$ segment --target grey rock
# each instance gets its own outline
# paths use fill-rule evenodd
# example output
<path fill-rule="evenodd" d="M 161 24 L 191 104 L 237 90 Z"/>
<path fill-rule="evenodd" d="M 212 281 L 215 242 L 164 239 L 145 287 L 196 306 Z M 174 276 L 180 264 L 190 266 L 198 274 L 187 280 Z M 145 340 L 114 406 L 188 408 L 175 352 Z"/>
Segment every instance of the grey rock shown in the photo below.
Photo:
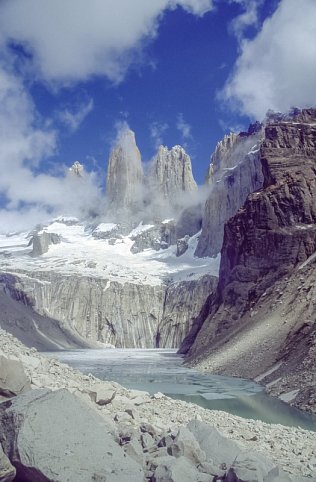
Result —
<path fill-rule="evenodd" d="M 275 463 L 258 453 L 243 450 L 237 443 L 222 436 L 217 429 L 197 420 L 188 423 L 188 429 L 193 433 L 201 448 L 206 453 L 206 460 L 219 471 L 225 467 L 229 470 L 230 466 L 235 472 L 237 477 L 248 482 L 254 482 L 263 481 L 264 477 L 268 475 L 276 467 Z"/>
<path fill-rule="evenodd" d="M 131 421 L 132 417 L 132 415 L 125 410 L 124 412 L 122 411 L 116 413 L 114 417 L 114 420 L 119 423 L 123 425 L 127 422 L 128 423 Z"/>
<path fill-rule="evenodd" d="M 297 480 L 296 476 L 295 479 L 292 478 L 280 468 L 279 467 L 275 467 L 263 478 L 263 482 L 293 482 Z"/>
<path fill-rule="evenodd" d="M 177 248 L 176 255 L 177 257 L 181 256 L 187 251 L 188 247 L 189 236 L 188 235 L 181 239 L 178 239 L 177 242 Z"/>
<path fill-rule="evenodd" d="M 149 449 L 155 445 L 155 440 L 152 435 L 151 435 L 148 433 L 144 433 L 142 434 L 141 435 L 141 443 L 143 448 L 148 450 Z"/>
<path fill-rule="evenodd" d="M 221 435 L 217 429 L 203 422 L 196 420 L 191 420 L 187 426 L 187 427 L 192 433 L 199 444 L 200 447 L 206 455 L 206 461 L 217 466 L 218 469 L 224 462 L 228 468 L 231 466 L 242 451 L 242 448 L 235 442 L 228 439 Z"/>
<path fill-rule="evenodd" d="M 137 463 L 124 453 L 123 449 L 116 443 L 108 432 L 105 420 L 94 410 L 66 390 L 60 390 L 53 392 L 46 390 L 33 390 L 12 400 L 11 405 L 7 402 L 1 405 L 0 426 L 1 441 L 5 453 L 10 455 L 11 462 L 16 466 L 18 479 L 27 482 L 64 482 L 68 481 L 85 482 L 99 480 L 100 482 L 108 480 L 120 482 L 130 481 L 139 482 L 143 477 L 143 471 Z"/>
<path fill-rule="evenodd" d="M 186 153 L 184 149 L 180 146 L 175 146 L 170 150 L 166 147 L 160 145 L 157 155 L 153 160 L 149 174 L 149 183 L 158 194 L 158 197 L 168 202 L 169 205 L 176 206 L 180 200 L 179 195 L 186 193 L 191 193 L 197 190 L 197 185 L 193 177 L 190 157 Z"/>
<path fill-rule="evenodd" d="M 251 451 L 247 452 L 244 452 L 238 455 L 232 465 L 232 467 L 237 475 L 241 480 L 245 480 L 251 482 L 257 482 L 263 480 L 276 466 L 273 462 L 269 460 L 264 456 L 260 454 Z"/>
<path fill-rule="evenodd" d="M 19 394 L 27 391 L 31 389 L 30 381 L 27 377 L 24 371 L 22 363 L 18 361 L 9 359 L 0 355 L 0 401 L 2 396 L 5 400 L 5 398 L 10 398 Z"/>
<path fill-rule="evenodd" d="M 118 217 L 120 212 L 129 211 L 136 212 L 141 202 L 143 175 L 140 152 L 136 144 L 135 135 L 131 130 L 127 129 L 122 132 L 115 147 L 111 153 L 108 165 L 106 188 L 106 192 L 109 209 L 115 212 Z"/>
<path fill-rule="evenodd" d="M 14 480 L 16 474 L 16 470 L 14 466 L 13 467 L 10 461 L 3 451 L 0 443 L 0 481 L 3 482 L 10 482 Z"/>
<path fill-rule="evenodd" d="M 134 460 L 140 465 L 142 466 L 144 463 L 144 459 L 143 448 L 140 442 L 139 441 L 136 437 L 132 437 L 131 441 L 127 443 L 123 446 L 124 450 L 124 452 Z"/>
<path fill-rule="evenodd" d="M 195 254 L 200 257 L 209 256 L 214 256 L 220 252 L 223 243 L 224 227 L 226 221 L 235 214 L 245 201 L 249 193 L 256 191 L 262 187 L 263 181 L 263 176 L 259 153 L 259 145 L 262 134 L 260 132 L 248 137 L 232 134 L 225 136 L 223 140 L 218 144 L 212 158 L 206 181 L 210 188 L 211 192 L 205 204 L 204 212 L 202 222 L 202 230 L 198 245 Z M 258 148 L 251 150 L 258 142 Z"/>
<path fill-rule="evenodd" d="M 7 274 L 2 274 L 0 277 L 0 283 L 3 284 L 0 289 L 0 299 L 1 327 L 19 339 L 28 347 L 34 347 L 42 351 L 50 350 L 53 351 L 62 348 L 74 348 L 91 347 L 91 345 L 75 331 L 70 329 L 67 330 L 61 323 L 54 319 L 36 312 L 34 310 L 26 292 L 20 289 L 18 281 L 14 276 Z"/>
<path fill-rule="evenodd" d="M 131 253 L 136 254 L 150 248 L 157 251 L 161 249 L 166 249 L 170 246 L 176 243 L 176 229 L 175 222 L 172 220 L 168 222 L 157 223 L 154 225 L 136 235 L 130 237 L 135 242 L 131 248 Z"/>
<path fill-rule="evenodd" d="M 116 393 L 116 389 L 109 387 L 104 386 L 104 384 L 100 383 L 99 384 L 95 384 L 91 389 L 90 394 L 91 399 L 96 403 L 101 406 L 106 405 L 112 402 L 115 397 Z"/>
<path fill-rule="evenodd" d="M 157 435 L 157 431 L 155 427 L 149 423 L 143 422 L 140 426 L 140 431 L 143 433 L 148 433 L 153 437 L 155 437 Z"/>
<path fill-rule="evenodd" d="M 84 166 L 79 162 L 77 161 L 75 161 L 71 167 L 69 169 L 69 173 L 75 177 L 81 178 L 84 176 L 85 172 Z"/>
<path fill-rule="evenodd" d="M 158 321 L 156 340 L 156 347 L 179 347 L 182 341 L 190 330 L 196 318 L 199 314 L 204 304 L 207 297 L 216 290 L 217 282 L 217 278 L 212 276 L 206 275 L 196 280 L 180 282 L 169 285 L 165 295 L 163 317 Z"/>
<path fill-rule="evenodd" d="M 99 341 L 119 347 L 149 348 L 154 347 L 172 347 L 177 348 L 190 329 L 195 318 L 199 313 L 207 297 L 215 288 L 218 280 L 212 276 L 204 276 L 197 280 L 157 286 L 133 283 L 121 283 L 104 279 L 75 276 L 69 277 L 53 272 L 36 272 L 30 277 L 23 276 L 12 279 L 5 277 L 5 288 L 13 296 L 34 309 L 40 315 L 49 317 L 59 322 L 61 331 L 79 334 L 82 338 L 90 342 Z M 47 323 L 42 329 L 44 333 L 51 331 L 51 324 Z"/>
<path fill-rule="evenodd" d="M 179 457 L 184 456 L 188 460 L 195 465 L 203 463 L 206 459 L 206 455 L 201 449 L 196 439 L 192 433 L 188 428 L 181 426 L 172 444 L 168 448 L 168 453 L 175 457 Z"/>
<path fill-rule="evenodd" d="M 61 239 L 59 235 L 55 233 L 49 233 L 44 231 L 44 232 L 36 234 L 33 236 L 32 243 L 33 248 L 32 249 L 31 256 L 36 257 L 40 256 L 45 253 L 48 252 L 49 246 L 53 244 L 57 244 L 61 242 Z"/>
<path fill-rule="evenodd" d="M 157 458 L 157 465 L 154 472 L 154 478 L 155 482 L 209 482 L 210 478 L 208 474 L 204 474 L 199 472 L 185 457 L 182 456 L 178 458 L 170 457 L 165 457 Z"/>

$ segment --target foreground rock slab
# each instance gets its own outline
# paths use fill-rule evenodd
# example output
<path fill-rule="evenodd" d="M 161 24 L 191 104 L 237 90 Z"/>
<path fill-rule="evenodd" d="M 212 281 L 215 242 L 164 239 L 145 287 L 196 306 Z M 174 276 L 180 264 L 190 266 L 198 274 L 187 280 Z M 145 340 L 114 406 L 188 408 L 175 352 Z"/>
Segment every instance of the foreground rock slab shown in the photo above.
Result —
<path fill-rule="evenodd" d="M 227 440 L 237 443 L 243 453 L 256 455 L 259 464 L 260 454 L 275 467 L 262 479 L 260 474 L 259 482 L 316 482 L 316 455 L 315 432 L 281 425 L 272 425 L 256 420 L 246 420 L 221 411 L 207 410 L 194 404 L 172 399 L 160 393 L 151 396 L 147 393 L 134 390 L 127 390 L 116 382 L 102 381 L 90 374 L 86 375 L 56 360 L 42 356 L 36 350 L 25 347 L 14 337 L 0 329 L 0 356 L 20 361 L 31 383 L 35 393 L 41 388 L 57 391 L 67 389 L 71 396 L 80 399 L 83 408 L 93 410 L 98 421 L 102 417 L 107 432 L 126 454 L 142 467 L 147 481 L 155 482 L 154 477 L 170 477 L 163 481 L 184 482 L 180 465 L 183 458 L 187 461 L 186 466 L 192 482 L 197 478 L 198 482 L 212 482 L 215 475 L 222 477 L 224 473 L 228 474 L 231 462 L 235 475 L 239 470 L 249 469 L 249 461 L 242 459 L 238 454 L 238 466 L 228 454 L 224 455 L 224 448 L 215 448 L 215 434 L 207 449 L 206 439 L 201 438 L 204 431 L 198 427 L 195 435 L 193 428 L 198 421 L 206 424 L 205 434 L 209 436 L 209 430 L 215 427 L 225 439 L 218 443 L 224 447 L 228 446 Z M 91 450 L 99 444 L 99 432 L 93 435 L 93 424 L 86 435 L 82 436 L 89 447 L 82 459 L 89 456 Z M 51 441 L 48 431 L 43 438 L 46 444 L 45 450 L 51 455 L 50 447 L 56 443 L 55 439 L 63 437 L 63 425 Z M 105 473 L 108 482 L 127 479 L 118 477 L 116 473 L 109 475 Z M 9 403 L 16 403 L 24 394 L 4 403 L 6 413 L 10 409 Z M 95 397 L 97 391 L 101 395 L 100 400 L 108 401 L 116 393 L 111 402 L 99 405 Z M 77 417 L 72 417 L 68 427 L 73 424 L 77 432 Z M 45 418 L 43 428 L 47 431 L 50 426 Z M 34 413 L 33 407 L 26 413 L 33 417 Z M 227 468 L 223 469 L 218 466 L 224 463 Z M 17 482 L 29 480 L 16 478 Z M 137 480 L 143 482 L 143 474 Z M 70 478 L 70 482 L 76 482 L 77 479 Z M 0 425 L 0 434 L 6 435 L 2 430 Z M 15 457 L 15 452 L 8 456 Z M 122 454 L 121 459 L 127 460 Z"/>
<path fill-rule="evenodd" d="M 0 356 L 0 400 L 3 399 L 12 397 L 20 393 L 26 392 L 31 389 L 30 382 L 25 373 L 21 362 L 15 360 L 11 360 L 6 357 Z"/>
<path fill-rule="evenodd" d="M 116 482 L 139 482 L 143 480 L 143 469 L 123 451 L 108 432 L 106 420 L 82 401 L 64 389 L 53 392 L 45 390 L 34 390 L 0 405 L 0 439 L 4 451 L 16 468 L 18 480 L 26 482 L 86 482 L 93 481 L 103 482 L 107 481 Z"/>

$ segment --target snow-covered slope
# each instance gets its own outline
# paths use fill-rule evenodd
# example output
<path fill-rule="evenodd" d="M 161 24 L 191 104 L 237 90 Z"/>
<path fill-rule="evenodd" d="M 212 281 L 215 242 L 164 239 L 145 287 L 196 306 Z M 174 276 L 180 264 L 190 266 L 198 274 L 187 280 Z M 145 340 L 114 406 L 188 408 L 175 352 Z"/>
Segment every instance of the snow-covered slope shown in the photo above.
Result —
<path fill-rule="evenodd" d="M 180 281 L 197 279 L 207 274 L 217 276 L 219 267 L 219 258 L 198 258 L 193 256 L 199 237 L 199 233 L 190 238 L 188 250 L 180 257 L 176 257 L 176 246 L 171 246 L 164 250 L 147 249 L 134 255 L 130 250 L 134 243 L 132 238 L 152 227 L 152 225 L 139 225 L 127 235 L 117 239 L 98 239 L 93 236 L 93 232 L 104 233 L 112 231 L 117 226 L 112 223 L 107 224 L 102 223 L 93 230 L 78 222 L 74 224 L 69 225 L 59 220 L 55 220 L 42 229 L 39 233 L 45 232 L 58 234 L 61 239 L 61 243 L 50 246 L 48 252 L 36 258 L 31 257 L 32 248 L 29 244 L 30 240 L 28 233 L 22 233 L 9 236 L 0 235 L 0 269 L 11 273 L 23 270 L 34 274 L 39 271 L 51 271 L 69 275 L 79 275 L 100 278 L 123 283 L 127 282 L 131 283 L 157 285 L 169 281 Z"/>
<path fill-rule="evenodd" d="M 195 258 L 194 253 L 198 241 L 199 233 L 186 240 L 187 249 L 182 256 L 177 256 L 177 248 L 175 244 L 160 250 L 158 240 L 156 249 L 148 248 L 134 254 L 131 250 L 135 242 L 154 238 L 161 228 L 153 225 L 121 226 L 111 223 L 103 223 L 93 227 L 84 224 L 74 219 L 58 218 L 30 234 L 24 233 L 0 236 L 0 264 L 1 280 L 10 296 L 31 306 L 40 314 L 56 319 L 62 327 L 73 330 L 88 340 L 97 341 L 125 347 L 147 347 L 162 346 L 177 347 L 189 329 L 194 319 L 199 313 L 207 297 L 215 288 L 219 266 L 219 258 Z M 38 240 L 45 238 L 45 252 L 39 256 L 32 245 L 32 236 Z M 160 224 L 167 230 L 170 224 L 168 220 Z M 55 244 L 48 244 L 52 233 Z"/>

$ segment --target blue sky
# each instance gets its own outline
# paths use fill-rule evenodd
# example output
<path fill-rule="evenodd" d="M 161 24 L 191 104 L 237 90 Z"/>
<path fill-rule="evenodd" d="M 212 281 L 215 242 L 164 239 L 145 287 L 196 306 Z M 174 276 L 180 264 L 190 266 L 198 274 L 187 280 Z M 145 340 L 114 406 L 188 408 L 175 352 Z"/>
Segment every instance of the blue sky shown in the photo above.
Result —
<path fill-rule="evenodd" d="M 315 105 L 316 65 L 316 0 L 170 0 L 62 0 L 4 0 L 0 5 L 0 162 L 3 175 L 0 180 L 0 225 L 18 225 L 21 217 L 32 222 L 50 213 L 65 211 L 78 202 L 78 193 L 69 194 L 68 180 L 64 178 L 65 169 L 77 159 L 93 171 L 87 191 L 96 198 L 95 185 L 104 183 L 108 155 L 122 123 L 127 123 L 134 132 L 145 163 L 152 158 L 160 142 L 170 147 L 176 144 L 184 145 L 192 159 L 194 175 L 198 183 L 202 183 L 213 150 L 223 135 L 231 130 L 246 129 L 250 121 L 263 119 L 267 109 L 286 110 L 295 105 L 301 107 Z"/>
<path fill-rule="evenodd" d="M 75 132 L 67 131 L 61 134 L 57 154 L 49 161 L 56 162 L 60 159 L 67 164 L 77 160 L 92 168 L 95 161 L 101 169 L 105 169 L 107 158 L 116 135 L 117 125 L 125 120 L 134 132 L 145 163 L 155 154 L 158 144 L 162 143 L 170 147 L 176 144 L 184 145 L 192 158 L 194 174 L 198 182 L 202 183 L 210 160 L 210 156 L 218 141 L 231 129 L 246 128 L 251 119 L 247 116 L 231 111 L 217 99 L 217 94 L 224 85 L 233 67 L 238 54 L 238 40 L 230 29 L 231 23 L 243 10 L 241 5 L 223 2 L 215 11 L 208 12 L 202 17 L 197 17 L 179 7 L 172 11 L 166 11 L 159 25 L 156 38 L 150 41 L 145 49 L 143 62 L 131 67 L 122 81 L 117 84 L 100 75 L 86 82 L 79 82 L 68 88 L 62 88 L 55 92 L 39 81 L 31 87 L 32 95 L 39 111 L 43 116 L 53 117 L 55 111 L 68 109 L 73 112 L 92 101 L 94 106 Z M 270 9 L 263 6 L 259 10 L 259 27 Z M 251 27 L 247 33 L 253 35 L 257 29 Z"/>

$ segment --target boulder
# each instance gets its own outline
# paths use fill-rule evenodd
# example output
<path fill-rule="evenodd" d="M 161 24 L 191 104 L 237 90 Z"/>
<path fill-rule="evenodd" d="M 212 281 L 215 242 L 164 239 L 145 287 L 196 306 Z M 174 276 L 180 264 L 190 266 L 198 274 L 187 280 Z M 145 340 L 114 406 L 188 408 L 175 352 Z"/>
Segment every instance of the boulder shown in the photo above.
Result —
<path fill-rule="evenodd" d="M 199 444 L 200 448 L 204 451 L 207 461 L 214 464 L 219 467 L 224 464 L 229 468 L 235 460 L 242 452 L 242 448 L 235 442 L 226 438 L 215 428 L 204 422 L 196 420 L 191 420 L 187 426 L 190 432 L 192 433 Z"/>
<path fill-rule="evenodd" d="M 11 463 L 15 465 L 18 479 L 27 482 L 64 482 L 68 481 L 85 482 L 91 481 L 132 482 L 140 482 L 143 478 L 143 472 L 141 467 L 125 453 L 109 433 L 105 420 L 92 408 L 64 389 L 53 392 L 45 389 L 31 391 L 1 405 L 0 414 L 0 436 L 4 452 L 10 456 Z"/>
<path fill-rule="evenodd" d="M 19 361 L 9 359 L 0 355 L 0 400 L 4 398 L 9 398 L 21 393 L 27 392 L 31 388 L 29 379 L 27 377 L 24 371 L 23 366 Z"/>
<path fill-rule="evenodd" d="M 116 393 L 116 389 L 110 386 L 106 386 L 106 384 L 104 383 L 98 383 L 94 385 L 93 385 L 90 392 L 90 396 L 93 401 L 99 405 L 106 405 L 112 402 L 115 397 Z"/>
<path fill-rule="evenodd" d="M 184 457 L 182 456 L 178 458 L 170 457 L 162 457 L 158 458 L 152 463 L 152 467 L 156 466 L 153 480 L 156 482 L 210 482 L 210 475 L 201 473 Z"/>
<path fill-rule="evenodd" d="M 237 443 L 222 436 L 216 428 L 197 420 L 192 420 L 187 426 L 197 440 L 202 450 L 205 452 L 207 461 L 217 469 L 219 473 L 227 469 L 232 468 L 239 479 L 249 482 L 254 482 L 263 481 L 271 471 L 278 469 L 275 464 L 264 456 L 255 452 L 243 450 Z"/>
<path fill-rule="evenodd" d="M 180 427 L 180 428 L 172 444 L 168 448 L 168 452 L 175 457 L 179 457 L 183 456 L 187 459 L 194 464 L 199 464 L 205 461 L 206 457 L 204 452 L 201 449 L 197 441 L 192 433 L 188 428 L 184 427 Z"/>

